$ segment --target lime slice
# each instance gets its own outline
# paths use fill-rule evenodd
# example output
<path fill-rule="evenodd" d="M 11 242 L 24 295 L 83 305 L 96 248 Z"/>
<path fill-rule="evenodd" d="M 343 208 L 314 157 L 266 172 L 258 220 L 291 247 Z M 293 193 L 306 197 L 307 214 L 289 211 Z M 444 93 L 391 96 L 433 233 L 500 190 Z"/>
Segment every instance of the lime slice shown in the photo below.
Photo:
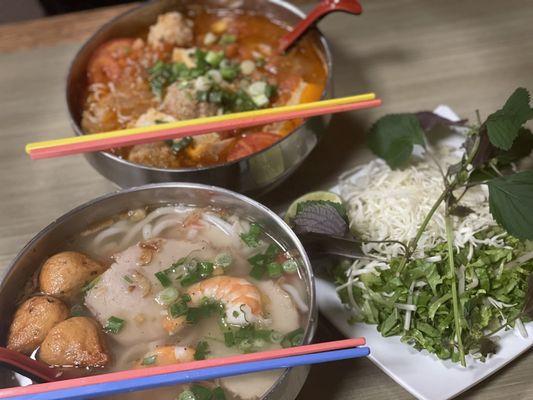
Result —
<path fill-rule="evenodd" d="M 312 201 L 328 201 L 340 204 L 343 204 L 342 200 L 339 195 L 332 192 L 326 191 L 314 191 L 316 192 L 311 192 L 304 195 L 295 200 L 289 207 L 284 217 L 285 221 L 288 223 L 296 216 L 297 208 L 298 204 L 303 202 Z"/>

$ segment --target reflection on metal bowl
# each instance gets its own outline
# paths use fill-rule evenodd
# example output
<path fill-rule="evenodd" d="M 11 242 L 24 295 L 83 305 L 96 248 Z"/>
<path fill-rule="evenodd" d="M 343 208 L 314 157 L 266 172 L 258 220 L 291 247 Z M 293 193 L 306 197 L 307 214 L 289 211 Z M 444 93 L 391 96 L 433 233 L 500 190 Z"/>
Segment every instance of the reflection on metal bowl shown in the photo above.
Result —
<path fill-rule="evenodd" d="M 270 190 L 290 175 L 303 161 L 317 144 L 329 122 L 329 116 L 311 118 L 286 137 L 266 149 L 236 161 L 207 167 L 174 169 L 154 168 L 133 163 L 107 152 L 87 153 L 86 157 L 90 164 L 101 174 L 121 187 L 130 187 L 151 183 L 183 181 L 217 185 L 244 193 L 257 195 Z M 98 46 L 112 38 L 134 36 L 155 22 L 159 14 L 174 10 L 182 10 L 192 6 L 211 9 L 241 9 L 269 16 L 290 26 L 294 25 L 304 17 L 303 13 L 292 5 L 280 0 L 267 0 L 263 1 L 249 0 L 230 1 L 224 0 L 161 0 L 140 6 L 115 18 L 105 25 L 90 38 L 74 58 L 68 76 L 66 97 L 72 125 L 76 135 L 83 135 L 80 124 L 86 85 L 86 67 L 90 57 Z M 328 77 L 322 99 L 332 96 L 331 57 L 328 46 L 324 38 L 318 31 L 309 32 L 324 62 Z"/>

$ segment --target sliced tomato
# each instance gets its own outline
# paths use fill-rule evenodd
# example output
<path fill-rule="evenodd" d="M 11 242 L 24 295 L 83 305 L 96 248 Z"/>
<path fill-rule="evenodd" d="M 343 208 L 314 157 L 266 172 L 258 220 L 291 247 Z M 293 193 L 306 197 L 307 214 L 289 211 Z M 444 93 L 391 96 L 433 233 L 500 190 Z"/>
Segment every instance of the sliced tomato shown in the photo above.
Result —
<path fill-rule="evenodd" d="M 269 147 L 281 138 L 277 135 L 266 132 L 258 132 L 256 133 L 246 134 L 241 136 L 235 143 L 230 150 L 227 156 L 227 161 L 232 161 L 237 160 Z"/>

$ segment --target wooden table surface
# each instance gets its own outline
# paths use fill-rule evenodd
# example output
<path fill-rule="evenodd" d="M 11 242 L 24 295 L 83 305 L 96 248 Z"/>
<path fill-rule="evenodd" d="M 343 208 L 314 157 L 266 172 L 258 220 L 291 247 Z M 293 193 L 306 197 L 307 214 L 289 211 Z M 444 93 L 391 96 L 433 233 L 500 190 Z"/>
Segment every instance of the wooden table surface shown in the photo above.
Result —
<path fill-rule="evenodd" d="M 533 2 L 526 0 L 456 0 L 440 1 L 408 0 L 376 0 L 364 2 L 365 14 L 359 18 L 337 13 L 322 21 L 320 27 L 331 43 L 334 57 L 335 92 L 338 96 L 375 90 L 384 101 L 383 108 L 376 110 L 338 115 L 333 118 L 328 136 L 294 175 L 275 192 L 260 200 L 278 211 L 291 199 L 302 192 L 331 186 L 341 171 L 369 159 L 370 155 L 363 145 L 365 131 L 376 117 L 385 113 L 431 109 L 442 103 L 449 105 L 464 117 L 473 118 L 476 108 L 485 116 L 499 107 L 507 96 L 518 86 L 533 87 Z M 0 279 L 9 262 L 33 235 L 52 220 L 82 202 L 115 189 L 113 185 L 97 174 L 80 156 L 32 162 L 23 153 L 24 144 L 33 140 L 68 135 L 70 131 L 64 99 L 65 77 L 69 62 L 84 39 L 106 20 L 131 6 L 121 6 L 106 9 L 0 26 Z M 309 378 L 298 399 L 412 399 L 410 395 L 369 361 L 364 359 L 313 367 Z M 461 398 L 484 399 L 533 399 L 533 356 L 526 354 L 483 383 L 463 394 Z M 321 317 L 318 339 L 336 339 L 340 334 Z"/>

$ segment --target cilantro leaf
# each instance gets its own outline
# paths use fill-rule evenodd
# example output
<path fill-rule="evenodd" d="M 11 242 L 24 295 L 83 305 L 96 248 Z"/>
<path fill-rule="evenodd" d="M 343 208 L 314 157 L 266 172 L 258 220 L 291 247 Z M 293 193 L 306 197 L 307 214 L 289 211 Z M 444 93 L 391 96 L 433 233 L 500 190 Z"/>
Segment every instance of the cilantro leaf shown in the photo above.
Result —
<path fill-rule="evenodd" d="M 417 117 L 413 114 L 406 113 L 404 114 L 395 114 L 387 115 L 379 119 L 371 128 L 368 140 L 368 144 L 370 148 L 375 154 L 384 159 L 391 168 L 397 168 L 406 162 L 411 155 L 415 144 L 425 146 L 424 133 Z"/>
<path fill-rule="evenodd" d="M 503 108 L 490 115 L 487 119 L 486 124 L 489 139 L 492 144 L 500 149 L 509 150 L 519 133 L 520 129 L 524 123 L 533 118 L 533 111 L 529 105 L 530 97 L 528 91 L 523 88 L 518 88 L 509 98 L 506 102 Z"/>
<path fill-rule="evenodd" d="M 524 239 L 533 239 L 533 171 L 524 171 L 512 175 L 493 179 L 488 182 L 490 211 L 497 222 L 513 236 Z"/>

